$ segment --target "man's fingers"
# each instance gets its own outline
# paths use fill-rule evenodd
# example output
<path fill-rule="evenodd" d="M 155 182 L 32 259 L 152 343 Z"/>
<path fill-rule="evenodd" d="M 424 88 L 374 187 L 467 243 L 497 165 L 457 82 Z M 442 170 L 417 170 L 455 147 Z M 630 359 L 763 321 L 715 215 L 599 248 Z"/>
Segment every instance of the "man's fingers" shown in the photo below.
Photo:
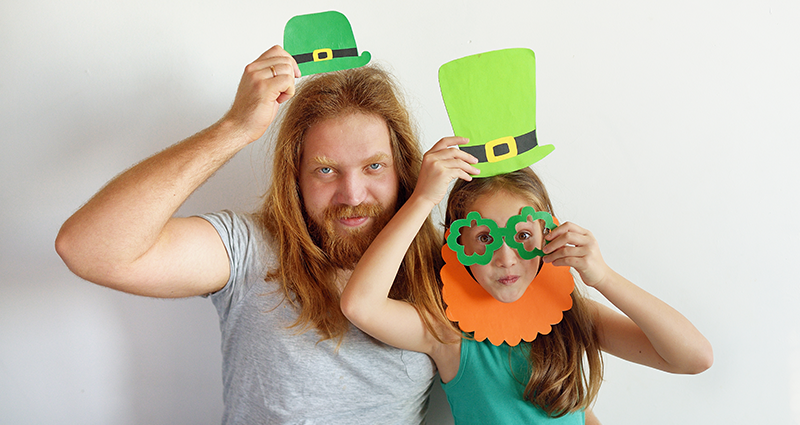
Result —
<path fill-rule="evenodd" d="M 299 69 L 293 57 L 279 46 L 274 46 L 265 52 L 258 58 L 246 67 L 247 72 L 255 72 L 267 69 L 274 70 L 274 75 L 278 75 L 283 74 L 292 76 L 298 79 L 301 75 Z"/>
<path fill-rule="evenodd" d="M 289 58 L 293 60 L 292 56 L 287 52 L 279 45 L 275 45 L 260 55 L 255 61 L 260 61 L 266 59 L 274 57 L 280 57 Z"/>

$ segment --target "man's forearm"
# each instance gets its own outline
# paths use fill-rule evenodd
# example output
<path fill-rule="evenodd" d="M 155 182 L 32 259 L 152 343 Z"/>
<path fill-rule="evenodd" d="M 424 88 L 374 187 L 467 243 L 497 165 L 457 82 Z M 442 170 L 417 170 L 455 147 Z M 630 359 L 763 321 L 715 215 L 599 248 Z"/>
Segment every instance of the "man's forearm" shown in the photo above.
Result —
<path fill-rule="evenodd" d="M 58 252 L 73 272 L 88 280 L 109 279 L 108 275 L 141 257 L 157 243 L 165 226 L 177 210 L 194 191 L 249 142 L 241 139 L 240 133 L 222 121 L 145 160 L 119 175 L 111 181 L 63 224 L 56 243 Z"/>

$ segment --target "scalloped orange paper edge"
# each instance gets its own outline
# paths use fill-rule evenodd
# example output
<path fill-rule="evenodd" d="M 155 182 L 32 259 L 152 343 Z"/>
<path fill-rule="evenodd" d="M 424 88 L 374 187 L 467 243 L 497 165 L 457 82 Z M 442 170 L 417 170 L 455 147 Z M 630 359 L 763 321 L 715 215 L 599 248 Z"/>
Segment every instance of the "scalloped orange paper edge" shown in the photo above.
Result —
<path fill-rule="evenodd" d="M 447 306 L 446 314 L 449 319 L 458 323 L 459 328 L 465 332 L 474 332 L 474 340 L 481 341 L 488 339 L 494 345 L 499 346 L 504 341 L 511 346 L 516 346 L 521 340 L 532 342 L 538 334 L 548 334 L 553 326 L 562 320 L 564 311 L 568 310 L 573 306 L 570 295 L 574 288 L 574 280 L 568 267 L 556 267 L 546 262 L 520 299 L 512 303 L 503 303 L 495 299 L 478 284 L 463 265 L 458 261 L 457 254 L 445 244 L 442 248 L 442 256 L 446 264 L 441 271 L 443 300 Z"/>

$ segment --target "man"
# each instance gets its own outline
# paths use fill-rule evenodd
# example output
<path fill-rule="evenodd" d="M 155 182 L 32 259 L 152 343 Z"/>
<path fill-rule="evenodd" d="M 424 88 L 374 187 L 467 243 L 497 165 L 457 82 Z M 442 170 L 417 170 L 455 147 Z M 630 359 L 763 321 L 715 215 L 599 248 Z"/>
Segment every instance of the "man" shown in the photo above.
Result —
<path fill-rule="evenodd" d="M 293 58 L 277 45 L 246 67 L 230 112 L 214 125 L 142 162 L 112 180 L 64 224 L 56 240 L 56 249 L 72 272 L 94 283 L 135 294 L 165 298 L 209 295 L 219 312 L 222 336 L 225 423 L 399 423 L 419 423 L 423 417 L 434 369 L 426 355 L 390 348 L 366 336 L 347 322 L 339 308 L 339 294 L 350 272 L 372 239 L 413 191 L 422 158 L 407 115 L 387 74 L 370 67 L 319 75 L 301 85 L 295 97 L 295 79 L 301 74 Z M 279 105 L 288 101 L 276 142 L 272 183 L 262 209 L 252 216 L 227 212 L 184 218 L 173 216 L 188 196 L 242 148 L 262 136 L 276 117 Z M 411 248 L 392 290 L 392 297 L 437 304 L 434 289 L 440 239 L 429 220 Z"/>

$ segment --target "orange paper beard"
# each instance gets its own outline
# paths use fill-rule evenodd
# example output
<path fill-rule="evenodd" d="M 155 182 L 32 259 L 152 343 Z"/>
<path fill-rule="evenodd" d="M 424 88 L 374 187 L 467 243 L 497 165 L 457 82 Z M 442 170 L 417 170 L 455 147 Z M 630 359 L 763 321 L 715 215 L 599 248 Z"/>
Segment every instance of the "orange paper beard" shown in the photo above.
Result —
<path fill-rule="evenodd" d="M 572 301 L 570 295 L 574 288 L 574 281 L 568 267 L 558 267 L 545 263 L 520 299 L 511 303 L 504 303 L 497 300 L 484 290 L 463 265 L 458 261 L 456 253 L 445 244 L 442 248 L 442 254 L 445 264 L 440 273 L 443 284 L 442 295 L 446 306 L 446 315 L 452 321 L 457 322 L 460 329 L 464 332 L 474 332 L 474 340 L 481 341 L 488 339 L 494 345 L 498 346 L 504 341 L 511 346 L 515 346 L 522 340 L 529 342 L 534 340 L 538 334 L 548 334 L 553 326 L 562 320 L 564 311 L 571 309 Z"/>

